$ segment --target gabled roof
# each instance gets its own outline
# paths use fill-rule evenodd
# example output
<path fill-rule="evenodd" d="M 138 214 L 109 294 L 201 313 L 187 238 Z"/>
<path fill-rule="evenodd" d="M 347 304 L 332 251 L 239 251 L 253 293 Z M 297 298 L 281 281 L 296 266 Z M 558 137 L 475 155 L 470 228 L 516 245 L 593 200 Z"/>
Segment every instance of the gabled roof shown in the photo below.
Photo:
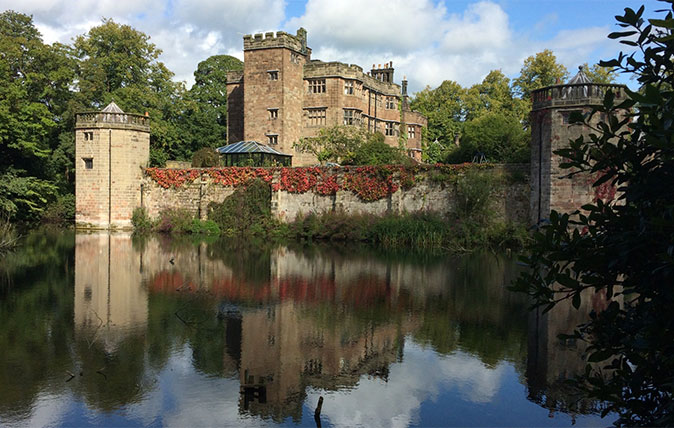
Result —
<path fill-rule="evenodd" d="M 219 154 L 233 154 L 256 153 L 263 153 L 280 156 L 293 156 L 288 154 L 282 153 L 264 144 L 254 141 L 242 141 L 230 144 L 216 149 Z"/>
<path fill-rule="evenodd" d="M 102 111 L 102 112 L 107 113 L 124 113 L 122 109 L 113 101 L 111 101 Z"/>

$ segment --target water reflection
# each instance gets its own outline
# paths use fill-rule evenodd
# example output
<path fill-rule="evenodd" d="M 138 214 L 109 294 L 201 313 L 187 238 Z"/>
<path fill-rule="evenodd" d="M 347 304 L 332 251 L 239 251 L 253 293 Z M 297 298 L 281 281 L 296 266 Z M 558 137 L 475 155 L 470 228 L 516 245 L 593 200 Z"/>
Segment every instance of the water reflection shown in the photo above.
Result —
<path fill-rule="evenodd" d="M 42 425 L 41 415 L 53 413 L 50 424 L 149 425 L 189 425 L 282 423 L 313 424 L 313 409 L 320 395 L 325 396 L 324 424 L 509 425 L 569 424 L 569 415 L 594 412 L 596 404 L 566 405 L 578 399 L 557 381 L 583 368 L 570 344 L 560 351 L 555 336 L 559 330 L 576 324 L 569 314 L 526 319 L 527 302 L 504 288 L 517 271 L 512 260 L 490 254 L 458 258 L 383 255 L 356 248 L 317 248 L 233 249 L 223 243 L 199 244 L 162 238 L 139 240 L 124 234 L 77 234 L 61 259 L 41 259 L 13 269 L 11 277 L 26 284 L 2 291 L 7 298 L 0 302 L 0 346 L 11 351 L 0 356 L 0 375 L 9 387 L 0 392 L 0 424 Z M 30 330 L 22 327 L 35 318 L 40 341 L 32 340 Z M 50 274 L 25 281 L 27 273 L 44 269 Z M 31 373 L 17 381 L 10 372 Z M 558 412 L 548 419 L 548 409 Z M 527 364 L 527 332 L 530 356 Z"/>

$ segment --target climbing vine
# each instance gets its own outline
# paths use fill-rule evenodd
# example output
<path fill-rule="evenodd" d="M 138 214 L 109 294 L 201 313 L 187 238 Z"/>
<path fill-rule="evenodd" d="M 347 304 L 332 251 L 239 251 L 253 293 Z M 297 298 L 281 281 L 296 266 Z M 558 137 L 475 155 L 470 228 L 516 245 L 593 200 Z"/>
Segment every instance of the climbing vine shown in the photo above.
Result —
<path fill-rule="evenodd" d="M 164 188 L 180 188 L 186 183 L 191 183 L 203 175 L 207 175 L 215 183 L 228 187 L 237 187 L 257 178 L 271 184 L 273 191 L 285 191 L 289 193 L 305 193 L 310 191 L 323 196 L 335 195 L 339 190 L 350 191 L 364 201 L 370 202 L 385 198 L 394 193 L 400 188 L 407 190 L 415 186 L 418 181 L 423 178 L 419 173 L 430 172 L 426 176 L 434 183 L 455 183 L 458 177 L 469 170 L 493 168 L 491 164 L 466 164 L 452 165 L 413 165 L 409 166 L 395 165 L 330 168 L 316 167 L 274 167 L 270 168 L 254 167 L 238 167 L 195 169 L 176 169 L 146 168 L 146 174 L 160 186 Z"/>

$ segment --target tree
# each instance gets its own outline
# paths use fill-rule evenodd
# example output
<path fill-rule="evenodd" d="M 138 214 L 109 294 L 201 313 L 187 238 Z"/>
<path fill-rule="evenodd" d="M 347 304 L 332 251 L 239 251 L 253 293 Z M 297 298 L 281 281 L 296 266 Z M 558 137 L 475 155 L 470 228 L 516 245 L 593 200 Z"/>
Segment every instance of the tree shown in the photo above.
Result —
<path fill-rule="evenodd" d="M 348 159 L 352 158 L 357 148 L 367 141 L 368 136 L 368 132 L 362 128 L 355 126 L 337 125 L 320 129 L 318 136 L 301 138 L 298 142 L 294 143 L 292 147 L 301 152 L 313 154 L 322 165 L 326 162 L 340 162 L 344 159 Z"/>
<path fill-rule="evenodd" d="M 637 11 L 626 7 L 624 15 L 615 17 L 624 31 L 611 33 L 609 37 L 636 49 L 630 54 L 619 53 L 619 58 L 599 64 L 634 75 L 642 86 L 638 92 L 627 91 L 628 99 L 618 103 L 610 90 L 595 113 L 607 117 L 589 137 L 572 141 L 569 148 L 556 153 L 567 158 L 571 174 L 583 172 L 598 178 L 593 185 L 599 189 L 608 184 L 617 187 L 618 200 L 599 200 L 583 207 L 583 212 L 551 213 L 549 224 L 543 226 L 535 236 L 535 244 L 525 260 L 532 268 L 515 283 L 515 289 L 526 292 L 539 304 L 551 309 L 560 300 L 569 299 L 578 309 L 583 291 L 588 289 L 625 300 L 622 305 L 614 299 L 603 312 L 591 314 L 590 320 L 575 331 L 575 336 L 590 343 L 588 361 L 598 364 L 587 368 L 584 385 L 593 396 L 609 402 L 608 410 L 619 412 L 618 425 L 673 425 L 674 421 L 674 295 L 672 287 L 674 271 L 674 129 L 671 124 L 674 113 L 674 23 L 672 2 L 668 0 L 670 10 L 663 19 L 643 19 L 644 6 Z M 589 118 L 580 118 L 589 126 Z"/>
<path fill-rule="evenodd" d="M 465 118 L 467 121 L 475 119 L 489 112 L 507 115 L 522 121 L 527 117 L 529 111 L 528 103 L 516 97 L 512 90 L 510 83 L 510 79 L 503 74 L 501 70 L 491 70 L 481 83 L 474 85 L 466 91 L 465 100 Z"/>
<path fill-rule="evenodd" d="M 534 55 L 529 57 L 525 60 L 519 76 L 513 81 L 513 86 L 522 99 L 529 100 L 532 91 L 543 87 L 565 82 L 568 76 L 568 71 L 563 65 L 558 63 L 556 58 L 552 51 L 547 49 Z"/>
<path fill-rule="evenodd" d="M 176 159 L 191 159 L 191 150 L 182 141 L 179 124 L 184 108 L 185 85 L 172 81 L 173 74 L 158 58 L 162 51 L 149 41 L 150 37 L 127 25 L 118 24 L 111 19 L 104 19 L 102 24 L 89 30 L 88 34 L 78 36 L 74 42 L 74 55 L 79 61 L 78 74 L 79 98 L 75 109 L 100 109 L 113 100 L 123 109 L 130 112 L 148 112 L 152 122 L 151 149 L 151 159 L 156 162 L 169 157 Z"/>
<path fill-rule="evenodd" d="M 73 81 L 73 65 L 64 54 L 61 45 L 45 45 L 38 30 L 34 26 L 31 17 L 11 11 L 0 13 L 0 104 L 0 216 L 23 220 L 32 220 L 37 218 L 48 202 L 54 199 L 57 189 L 50 175 L 48 165 L 53 148 L 57 146 L 61 115 L 70 97 L 69 88 Z"/>
<path fill-rule="evenodd" d="M 380 165 L 403 164 L 410 161 L 410 158 L 406 156 L 402 150 L 396 147 L 392 147 L 385 143 L 385 136 L 379 132 L 366 135 L 366 140 L 358 146 L 351 157 L 342 161 L 344 165 Z"/>
<path fill-rule="evenodd" d="M 463 121 L 465 116 L 465 89 L 455 82 L 451 81 L 444 81 L 438 88 L 432 89 L 428 87 L 417 93 L 411 103 L 411 108 L 425 115 L 428 120 L 428 125 L 424 133 L 424 139 L 427 145 L 438 140 L 436 150 L 424 151 L 424 160 L 428 162 L 438 162 L 445 156 L 446 152 L 460 135 Z"/>
<path fill-rule="evenodd" d="M 476 152 L 482 153 L 491 162 L 528 162 L 529 136 L 518 119 L 501 111 L 489 111 L 474 119 L 467 121 L 464 125 L 460 146 L 450 152 L 446 160 L 449 163 L 470 162 Z"/>
<path fill-rule="evenodd" d="M 182 122 L 183 134 L 188 145 L 193 151 L 203 147 L 218 147 L 226 144 L 227 118 L 227 94 L 226 90 L 227 76 L 229 72 L 243 69 L 243 63 L 236 58 L 226 55 L 215 55 L 199 63 L 197 69 L 194 73 L 195 83 L 187 94 L 186 110 L 183 116 Z"/>
<path fill-rule="evenodd" d="M 598 64 L 594 64 L 592 67 L 588 67 L 587 63 L 583 64 L 583 70 L 589 79 L 594 83 L 603 83 L 605 84 L 614 83 L 616 78 L 616 73 L 609 67 L 604 67 Z"/>

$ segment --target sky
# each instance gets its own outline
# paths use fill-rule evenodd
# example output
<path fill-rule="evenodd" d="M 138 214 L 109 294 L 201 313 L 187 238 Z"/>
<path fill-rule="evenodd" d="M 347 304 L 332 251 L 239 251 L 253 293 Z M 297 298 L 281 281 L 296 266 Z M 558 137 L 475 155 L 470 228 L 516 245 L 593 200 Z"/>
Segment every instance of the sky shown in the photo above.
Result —
<path fill-rule="evenodd" d="M 103 18 L 110 18 L 119 23 L 128 24 L 150 36 L 150 41 L 163 51 L 160 58 L 175 75 L 176 80 L 186 81 L 188 89 L 193 83 L 193 73 L 199 62 L 213 55 L 228 54 L 243 59 L 242 35 L 281 30 L 294 34 L 299 27 L 306 28 L 313 59 L 358 64 L 368 71 L 372 65 L 394 62 L 396 83 L 407 77 L 411 94 L 429 86 L 435 88 L 445 80 L 454 80 L 466 87 L 478 83 L 492 70 L 499 69 L 512 79 L 518 75 L 525 58 L 549 48 L 573 75 L 579 65 L 613 58 L 625 47 L 606 37 L 608 33 L 619 30 L 614 17 L 628 7 L 635 9 L 644 4 L 649 18 L 666 5 L 655 0 L 328 0 L 98 0 L 0 0 L 0 10 L 12 10 L 31 15 L 45 42 L 71 43 L 73 38 L 100 24 Z M 619 82 L 631 84 L 626 75 Z"/>

